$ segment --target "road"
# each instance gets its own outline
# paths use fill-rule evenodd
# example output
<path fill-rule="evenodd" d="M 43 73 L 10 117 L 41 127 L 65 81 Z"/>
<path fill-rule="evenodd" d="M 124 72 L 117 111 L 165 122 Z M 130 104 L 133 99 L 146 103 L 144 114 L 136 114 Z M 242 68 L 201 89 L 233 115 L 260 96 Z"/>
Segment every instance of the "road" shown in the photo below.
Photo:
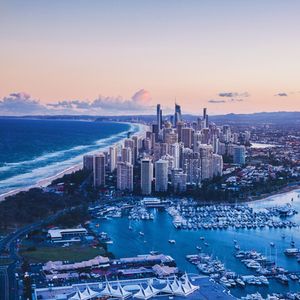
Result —
<path fill-rule="evenodd" d="M 15 300 L 19 299 L 18 287 L 18 283 L 15 276 L 16 270 L 20 265 L 22 260 L 18 252 L 17 245 L 17 240 L 26 235 L 30 232 L 43 226 L 55 220 L 59 216 L 65 213 L 73 208 L 60 211 L 53 215 L 47 218 L 23 227 L 5 237 L 0 243 L 0 253 L 7 252 L 7 259 L 13 261 L 9 264 L 0 266 L 0 300 Z"/>
<path fill-rule="evenodd" d="M 2 266 L 4 267 L 0 267 L 0 283 L 1 299 L 5 300 L 9 300 L 9 282 L 7 270 L 7 266 Z"/>

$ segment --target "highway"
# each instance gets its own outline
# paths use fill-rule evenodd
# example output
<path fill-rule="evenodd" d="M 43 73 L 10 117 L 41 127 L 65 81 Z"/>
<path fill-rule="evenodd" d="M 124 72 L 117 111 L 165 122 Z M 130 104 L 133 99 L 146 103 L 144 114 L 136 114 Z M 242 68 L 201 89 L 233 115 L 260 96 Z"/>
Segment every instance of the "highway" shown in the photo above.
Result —
<path fill-rule="evenodd" d="M 9 282 L 7 270 L 7 266 L 2 266 L 4 267 L 0 267 L 0 283 L 1 299 L 5 300 L 9 300 Z"/>
<path fill-rule="evenodd" d="M 30 232 L 43 226 L 55 220 L 58 216 L 63 214 L 72 209 L 72 208 L 60 211 L 55 214 L 37 222 L 28 225 L 21 228 L 5 237 L 0 243 L 0 253 L 6 252 L 7 254 L 6 258 L 12 262 L 8 264 L 0 266 L 0 300 L 19 300 L 18 283 L 15 276 L 16 270 L 21 264 L 22 259 L 18 253 L 17 244 L 17 240 L 26 235 Z"/>

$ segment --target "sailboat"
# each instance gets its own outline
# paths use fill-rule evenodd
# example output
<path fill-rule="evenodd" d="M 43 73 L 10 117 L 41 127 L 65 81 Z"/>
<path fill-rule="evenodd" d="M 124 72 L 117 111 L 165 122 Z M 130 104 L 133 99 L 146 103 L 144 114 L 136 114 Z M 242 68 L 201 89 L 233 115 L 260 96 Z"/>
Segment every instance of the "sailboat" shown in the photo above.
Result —
<path fill-rule="evenodd" d="M 290 243 L 291 247 L 295 247 L 295 242 L 293 238 L 293 235 L 291 238 L 291 242 Z"/>
<path fill-rule="evenodd" d="M 129 228 L 129 230 L 133 230 L 133 228 L 131 224 L 131 222 L 129 222 L 128 230 Z"/>

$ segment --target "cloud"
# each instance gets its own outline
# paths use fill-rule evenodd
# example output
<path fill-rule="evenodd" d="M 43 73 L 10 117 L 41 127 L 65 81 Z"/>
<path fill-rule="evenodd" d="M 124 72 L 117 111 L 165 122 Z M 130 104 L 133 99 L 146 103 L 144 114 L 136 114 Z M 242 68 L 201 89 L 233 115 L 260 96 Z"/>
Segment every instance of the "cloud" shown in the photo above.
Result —
<path fill-rule="evenodd" d="M 149 104 L 152 99 L 150 93 L 147 91 L 143 89 L 142 89 L 138 91 L 132 96 L 132 99 L 134 102 L 146 105 Z"/>
<path fill-rule="evenodd" d="M 143 89 L 142 89 L 138 91 L 130 98 L 132 99 L 124 100 L 123 98 L 119 97 L 115 98 L 111 97 L 105 97 L 99 96 L 97 100 L 96 98 L 90 105 L 91 108 L 104 109 L 115 111 L 134 111 L 132 112 L 139 111 L 144 111 L 145 109 L 149 109 L 153 107 L 151 106 L 150 105 L 151 97 L 149 92 Z"/>
<path fill-rule="evenodd" d="M 33 113 L 33 114 L 46 112 L 47 110 L 48 109 L 37 100 L 31 99 L 30 95 L 25 93 L 13 93 L 8 96 L 3 98 L 0 102 L 0 113 L 4 115 L 13 113 L 17 115 L 24 114 L 29 114 Z"/>
<path fill-rule="evenodd" d="M 151 96 L 149 91 L 142 89 L 133 94 L 133 96 L 129 99 L 124 99 L 121 97 L 106 97 L 100 96 L 93 101 L 81 100 L 66 100 L 45 104 L 40 103 L 38 100 L 32 99 L 30 95 L 26 93 L 13 93 L 6 97 L 0 100 L 0 115 L 26 115 L 49 114 L 92 114 L 96 115 L 125 114 L 140 112 L 147 112 L 153 110 L 153 106 L 151 106 Z"/>
<path fill-rule="evenodd" d="M 250 95 L 248 92 L 236 93 L 238 92 L 222 92 L 217 95 L 218 96 L 224 98 L 222 99 L 214 99 L 208 100 L 208 103 L 219 104 L 231 103 L 236 102 L 242 102 L 246 99 L 243 99 L 251 96 Z"/>
<path fill-rule="evenodd" d="M 228 100 L 228 102 L 242 102 L 245 100 L 241 98 L 230 98 L 232 99 Z"/>
<path fill-rule="evenodd" d="M 236 92 L 222 92 L 217 95 L 220 97 L 226 97 L 230 98 L 241 97 L 248 97 L 251 95 L 247 92 L 238 93 Z"/>
<path fill-rule="evenodd" d="M 64 101 L 60 101 L 56 103 L 50 103 L 46 105 L 51 108 L 51 107 L 57 109 L 57 108 L 68 109 L 89 109 L 90 107 L 90 105 L 88 101 L 72 100 L 69 101 L 65 100 Z"/>
<path fill-rule="evenodd" d="M 207 101 L 210 103 L 226 103 L 226 101 L 224 100 L 218 100 L 212 99 Z"/>
<path fill-rule="evenodd" d="M 287 97 L 288 95 L 288 94 L 284 92 L 280 92 L 280 93 L 275 94 L 275 96 L 283 97 Z"/>

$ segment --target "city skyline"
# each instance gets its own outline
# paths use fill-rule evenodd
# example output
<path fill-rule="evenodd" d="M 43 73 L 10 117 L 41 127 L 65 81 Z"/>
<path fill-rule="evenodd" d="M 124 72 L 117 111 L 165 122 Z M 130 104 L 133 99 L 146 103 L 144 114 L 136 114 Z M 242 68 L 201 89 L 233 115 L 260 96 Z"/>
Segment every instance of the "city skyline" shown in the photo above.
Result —
<path fill-rule="evenodd" d="M 42 299 L 57 300 L 139 299 L 144 300 L 218 299 L 229 300 L 300 299 L 300 39 L 300 0 L 154 0 L 150 1 L 132 0 L 9 0 L 0 2 L 0 300 Z"/>
<path fill-rule="evenodd" d="M 0 115 L 57 114 L 89 114 L 100 115 L 147 114 L 160 102 L 164 111 L 173 110 L 174 101 L 178 102 L 186 113 L 195 113 L 195 108 L 207 107 L 211 115 L 227 113 L 246 113 L 266 111 L 300 111 L 299 56 L 300 44 L 297 37 L 300 26 L 298 15 L 300 3 L 296 1 L 274 1 L 191 1 L 187 4 L 179 1 L 151 2 L 130 1 L 126 2 L 90 1 L 88 6 L 81 1 L 45 1 L 41 3 L 34 1 L 11 1 L 1 4 L 0 37 L 3 45 L 0 50 L 1 67 L 0 74 Z"/>

